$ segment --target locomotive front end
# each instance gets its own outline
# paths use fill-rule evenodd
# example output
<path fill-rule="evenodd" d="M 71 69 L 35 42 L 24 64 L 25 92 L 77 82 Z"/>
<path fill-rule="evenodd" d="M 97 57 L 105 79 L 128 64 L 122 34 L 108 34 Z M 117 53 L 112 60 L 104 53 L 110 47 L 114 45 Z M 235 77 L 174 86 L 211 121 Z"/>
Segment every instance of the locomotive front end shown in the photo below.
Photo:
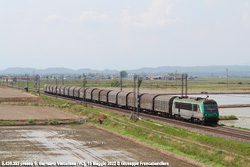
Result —
<path fill-rule="evenodd" d="M 219 112 L 217 102 L 213 100 L 205 100 L 203 103 L 204 108 L 203 112 L 204 116 L 204 123 L 213 123 L 217 124 L 217 123 L 219 119 Z"/>

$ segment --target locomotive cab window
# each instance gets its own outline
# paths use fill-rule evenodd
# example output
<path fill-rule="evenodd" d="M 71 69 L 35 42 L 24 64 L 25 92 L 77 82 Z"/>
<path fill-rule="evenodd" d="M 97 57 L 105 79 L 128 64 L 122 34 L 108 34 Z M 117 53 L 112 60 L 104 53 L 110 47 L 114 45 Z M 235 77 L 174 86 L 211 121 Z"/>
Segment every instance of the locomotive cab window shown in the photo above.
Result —
<path fill-rule="evenodd" d="M 173 103 L 175 104 L 175 108 L 179 109 L 188 110 L 192 111 L 192 104 L 188 103 L 178 102 Z"/>
<path fill-rule="evenodd" d="M 175 104 L 175 108 L 179 109 L 180 107 L 180 103 L 178 102 L 173 103 Z"/>
<path fill-rule="evenodd" d="M 197 113 L 198 109 L 198 105 L 197 104 L 193 104 L 193 111 L 196 111 Z"/>
<path fill-rule="evenodd" d="M 197 105 L 197 112 L 200 113 L 201 112 L 200 105 Z"/>
<path fill-rule="evenodd" d="M 190 110 L 191 112 L 192 108 L 192 104 L 186 103 L 180 103 L 180 108 L 184 110 Z"/>

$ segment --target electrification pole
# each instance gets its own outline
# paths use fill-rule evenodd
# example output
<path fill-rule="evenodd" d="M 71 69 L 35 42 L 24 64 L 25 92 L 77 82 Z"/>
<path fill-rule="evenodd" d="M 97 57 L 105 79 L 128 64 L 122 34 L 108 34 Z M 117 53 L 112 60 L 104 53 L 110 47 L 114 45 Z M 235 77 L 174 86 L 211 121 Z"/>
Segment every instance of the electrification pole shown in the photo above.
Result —
<path fill-rule="evenodd" d="M 136 75 L 134 75 L 134 102 L 133 115 L 135 115 L 136 107 Z"/>
<path fill-rule="evenodd" d="M 182 87 L 181 93 L 181 97 L 183 98 L 187 98 L 187 89 L 188 89 L 187 85 L 187 81 L 188 75 L 186 74 L 182 74 L 182 83 L 181 87 Z M 184 91 L 185 88 L 185 93 Z"/>
<path fill-rule="evenodd" d="M 19 88 L 17 89 L 20 89 L 20 78 L 18 81 L 18 86 Z"/>
<path fill-rule="evenodd" d="M 64 75 L 62 75 L 62 85 L 64 85 Z"/>
<path fill-rule="evenodd" d="M 39 91 L 39 97 L 40 95 L 40 75 L 39 78 L 39 88 L 38 93 Z"/>
<path fill-rule="evenodd" d="M 26 91 L 28 92 L 29 87 L 29 83 L 28 78 L 29 80 L 28 76 L 26 77 L 27 81 L 27 86 L 26 84 L 27 88 Z"/>
<path fill-rule="evenodd" d="M 136 79 L 137 75 L 135 74 L 133 75 L 134 83 L 134 90 L 133 94 L 134 98 L 133 100 L 134 100 L 133 110 L 131 115 L 130 120 L 137 120 L 138 118 L 136 114 L 135 115 L 136 109 L 136 100 L 137 100 L 136 96 L 137 98 L 136 93 L 136 83 L 137 77 Z"/>
<path fill-rule="evenodd" d="M 85 91 L 87 80 L 86 81 L 86 76 L 87 75 L 83 74 L 83 99 L 82 104 L 85 105 L 86 105 L 85 102 Z"/>
<path fill-rule="evenodd" d="M 226 74 L 227 76 L 226 75 L 227 79 L 227 89 L 228 87 L 228 67 L 226 70 Z"/>
<path fill-rule="evenodd" d="M 181 92 L 181 96 L 183 99 L 183 94 L 184 84 L 183 79 L 184 81 L 184 74 L 182 74 L 182 79 Z"/>
<path fill-rule="evenodd" d="M 188 84 L 187 80 L 188 78 L 188 74 L 185 74 L 185 83 L 186 81 L 185 85 L 186 87 L 185 92 L 186 90 L 185 95 L 187 99 Z"/>
<path fill-rule="evenodd" d="M 120 91 L 122 91 L 122 72 L 120 72 Z"/>
<path fill-rule="evenodd" d="M 56 76 L 56 100 L 57 98 L 57 89 L 58 85 L 57 87 L 57 81 L 58 81 Z"/>
<path fill-rule="evenodd" d="M 137 77 L 137 103 L 138 101 L 137 108 L 137 116 L 139 120 L 140 105 L 140 95 L 139 90 L 143 79 L 140 79 L 139 74 Z"/>
<path fill-rule="evenodd" d="M 176 77 L 175 76 L 176 82 L 176 87 L 177 85 L 177 71 L 176 69 L 176 73 L 175 75 Z"/>

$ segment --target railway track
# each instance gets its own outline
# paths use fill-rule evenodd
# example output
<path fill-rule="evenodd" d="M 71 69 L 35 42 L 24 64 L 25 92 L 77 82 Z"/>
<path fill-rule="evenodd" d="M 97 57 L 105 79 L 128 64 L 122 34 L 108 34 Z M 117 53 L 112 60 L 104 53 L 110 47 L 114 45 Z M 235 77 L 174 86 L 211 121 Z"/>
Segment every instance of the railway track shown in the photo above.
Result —
<path fill-rule="evenodd" d="M 227 139 L 233 138 L 233 140 L 235 140 L 243 142 L 250 143 L 250 131 L 239 129 L 224 126 L 220 125 L 214 125 L 212 126 L 197 124 L 192 123 L 174 119 L 162 117 L 157 115 L 152 115 L 145 113 L 141 113 L 140 111 L 139 115 L 141 119 L 148 119 L 161 123 L 165 125 L 169 125 L 183 128 L 191 130 L 196 132 L 198 131 L 202 133 L 207 133 L 212 135 L 216 137 L 219 137 Z M 130 116 L 133 111 L 125 109 L 119 108 L 117 108 L 110 106 L 100 104 L 91 102 L 84 102 L 92 106 L 95 108 L 106 110 L 113 112 L 124 114 Z M 80 104 L 82 103 L 82 100 L 72 99 L 67 97 L 57 96 L 60 99 L 62 99 Z M 53 97 L 56 97 L 56 95 L 44 93 L 42 93 L 42 94 Z"/>
<path fill-rule="evenodd" d="M 143 113 L 139 113 L 141 119 L 148 119 L 167 125 L 171 124 L 171 125 L 187 129 L 189 129 L 191 128 L 197 131 L 201 131 L 208 132 L 211 134 L 212 134 L 216 133 L 220 135 L 213 135 L 215 136 L 222 137 L 227 139 L 230 137 L 232 137 L 236 139 L 241 139 L 238 141 L 243 141 L 249 143 L 250 143 L 250 131 L 233 128 L 223 126 L 219 125 L 211 126 L 189 123 L 191 122 L 184 122 L 184 121 L 167 118 L 162 117 L 154 115 L 151 115 Z M 93 105 L 97 106 L 101 109 L 115 110 L 121 112 L 119 113 L 130 115 L 131 113 L 132 112 L 124 109 L 116 108 L 115 109 L 109 106 L 105 106 L 105 107 L 91 103 L 91 105 Z"/>
<path fill-rule="evenodd" d="M 141 119 L 149 119 L 153 121 L 156 121 L 163 124 L 188 129 L 192 131 L 197 132 L 204 133 L 212 135 L 216 137 L 219 137 L 227 139 L 231 139 L 243 142 L 248 143 L 250 144 L 250 131 L 239 129 L 224 126 L 220 125 L 208 126 L 197 124 L 192 123 L 179 120 L 172 119 L 159 116 L 155 115 L 152 115 L 144 113 L 139 113 Z M 112 112 L 116 112 L 127 115 L 131 115 L 132 111 L 120 108 L 117 108 L 110 106 L 100 104 L 91 102 L 84 102 L 87 104 L 99 109 L 107 110 Z M 52 94 L 48 94 L 43 92 L 39 93 L 47 96 L 56 97 L 59 99 L 61 99 L 73 102 L 78 104 L 82 104 L 83 100 L 79 100 Z M 30 92 L 36 92 L 37 94 L 37 91 L 30 90 Z"/>

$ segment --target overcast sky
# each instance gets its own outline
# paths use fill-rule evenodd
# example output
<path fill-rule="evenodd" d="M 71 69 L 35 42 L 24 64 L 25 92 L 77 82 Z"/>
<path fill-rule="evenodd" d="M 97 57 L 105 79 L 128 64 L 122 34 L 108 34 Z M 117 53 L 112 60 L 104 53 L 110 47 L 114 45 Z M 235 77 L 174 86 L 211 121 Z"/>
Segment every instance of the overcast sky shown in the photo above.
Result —
<path fill-rule="evenodd" d="M 0 0 L 0 69 L 5 69 L 9 67 L 29 67 L 42 69 L 52 67 L 63 67 L 75 69 L 88 68 L 100 70 L 107 69 L 114 69 L 118 70 L 135 69 L 143 67 L 174 66 L 195 66 L 218 65 L 250 65 L 250 0 L 10 0 Z"/>

